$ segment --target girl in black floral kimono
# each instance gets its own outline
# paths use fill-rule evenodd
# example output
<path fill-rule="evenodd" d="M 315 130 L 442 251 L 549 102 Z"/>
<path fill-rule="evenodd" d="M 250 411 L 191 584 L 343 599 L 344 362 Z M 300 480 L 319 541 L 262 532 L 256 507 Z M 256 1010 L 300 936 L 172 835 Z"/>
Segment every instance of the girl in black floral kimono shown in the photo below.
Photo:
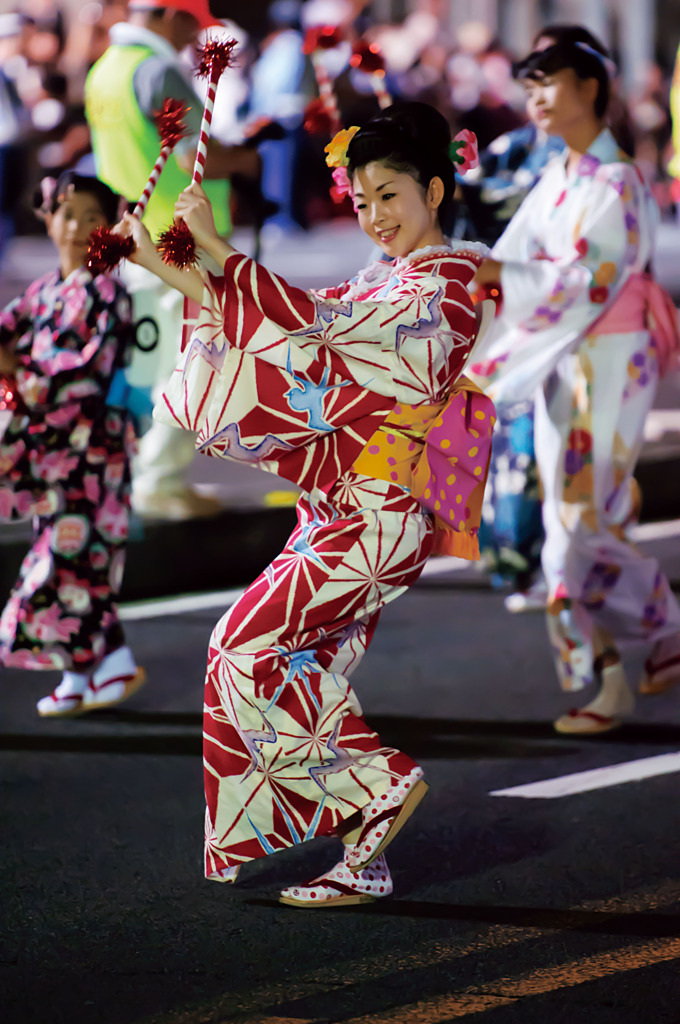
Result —
<path fill-rule="evenodd" d="M 37 702 L 42 716 L 71 716 L 122 702 L 145 681 L 125 641 L 114 603 L 122 581 L 129 512 L 130 460 L 135 440 L 129 413 L 119 400 L 126 351 L 132 339 L 132 310 L 129 296 L 119 282 L 108 276 L 93 276 L 84 266 L 91 230 L 117 221 L 118 197 L 99 180 L 65 172 L 58 181 L 43 181 L 40 212 L 59 254 L 59 268 L 34 282 L 0 314 L 0 375 L 4 375 L 4 396 L 0 385 L 0 406 L 14 406 L 13 412 L 0 413 L 0 521 L 34 516 L 34 542 L 0 619 L 0 664 L 30 669 L 63 670 L 63 677 L 53 693 Z"/>

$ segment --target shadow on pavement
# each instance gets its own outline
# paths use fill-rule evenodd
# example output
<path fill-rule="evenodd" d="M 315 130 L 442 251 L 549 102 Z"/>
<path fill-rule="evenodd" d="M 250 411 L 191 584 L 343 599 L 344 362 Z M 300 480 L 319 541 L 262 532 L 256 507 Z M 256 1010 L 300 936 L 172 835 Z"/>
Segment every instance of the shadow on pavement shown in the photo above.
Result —
<path fill-rule="evenodd" d="M 680 919 L 674 914 L 656 914 L 616 913 L 597 911 L 562 910 L 549 908 L 485 906 L 388 899 L 368 905 L 335 908 L 335 912 L 360 914 L 370 916 L 405 917 L 456 921 L 557 931 L 567 931 L 641 937 L 672 937 L 680 935 Z M 249 898 L 241 901 L 247 905 L 281 909 L 279 901 L 263 899 Z M 333 912 L 333 908 L 325 908 L 326 913 Z"/>
<path fill-rule="evenodd" d="M 612 733 L 593 737 L 583 736 L 560 737 L 555 734 L 550 723 L 532 721 L 500 722 L 451 719 L 417 719 L 394 716 L 366 716 L 387 745 L 407 749 L 411 756 L 430 760 L 479 758 L 490 759 L 561 757 L 573 756 L 582 742 L 612 745 L 625 739 L 626 744 L 655 745 L 675 745 L 680 743 L 680 726 L 661 724 L 628 724 Z M 105 712 L 88 714 L 87 722 L 98 725 L 125 726 L 127 731 L 84 733 L 78 724 L 77 731 L 0 733 L 0 750 L 53 752 L 108 753 L 200 756 L 202 747 L 201 717 L 200 713 L 150 712 Z M 130 731 L 135 726 L 181 727 L 183 731 L 159 732 Z"/>

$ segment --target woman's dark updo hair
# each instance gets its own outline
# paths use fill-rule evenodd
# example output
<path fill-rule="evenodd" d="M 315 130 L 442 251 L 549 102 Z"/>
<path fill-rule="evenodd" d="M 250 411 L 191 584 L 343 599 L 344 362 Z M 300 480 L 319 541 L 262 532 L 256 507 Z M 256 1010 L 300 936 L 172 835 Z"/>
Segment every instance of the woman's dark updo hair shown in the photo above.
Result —
<path fill-rule="evenodd" d="M 448 122 L 433 106 L 419 102 L 400 102 L 392 105 L 366 123 L 352 139 L 348 147 L 348 174 L 351 181 L 356 170 L 376 161 L 399 173 L 408 173 L 425 191 L 434 177 L 440 177 L 444 186 L 444 197 L 438 209 L 438 218 L 445 235 L 452 230 L 455 210 L 453 196 L 455 188 L 455 170 L 449 154 L 451 132 Z"/>
<path fill-rule="evenodd" d="M 518 79 L 540 80 L 543 76 L 552 74 L 567 68 L 571 68 L 580 80 L 595 79 L 599 85 L 594 105 L 594 111 L 597 118 L 603 118 L 608 108 L 610 96 L 610 84 L 609 67 L 611 63 L 607 49 L 593 37 L 593 43 L 569 38 L 566 33 L 562 31 L 560 40 L 544 49 L 535 51 L 522 61 L 515 64 L 513 70 L 514 76 Z M 548 30 L 544 30 L 540 36 L 552 37 Z"/>
<path fill-rule="evenodd" d="M 113 224 L 118 220 L 119 196 L 110 189 L 105 183 L 94 177 L 80 175 L 70 170 L 61 173 L 51 195 L 47 200 L 41 188 L 36 189 L 33 196 L 33 208 L 39 216 L 55 213 L 71 189 L 76 193 L 86 193 L 95 197 L 101 207 L 107 224 Z"/>

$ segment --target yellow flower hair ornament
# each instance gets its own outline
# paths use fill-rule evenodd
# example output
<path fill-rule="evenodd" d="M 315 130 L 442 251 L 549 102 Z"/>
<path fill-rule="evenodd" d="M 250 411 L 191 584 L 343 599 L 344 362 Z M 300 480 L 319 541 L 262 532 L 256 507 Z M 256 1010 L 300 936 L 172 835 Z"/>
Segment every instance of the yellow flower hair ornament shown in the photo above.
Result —
<path fill-rule="evenodd" d="M 329 144 L 325 147 L 324 152 L 327 153 L 326 160 L 327 166 L 336 168 L 348 166 L 348 161 L 347 152 L 349 144 L 360 129 L 357 125 L 349 128 L 340 130 L 333 138 Z"/>

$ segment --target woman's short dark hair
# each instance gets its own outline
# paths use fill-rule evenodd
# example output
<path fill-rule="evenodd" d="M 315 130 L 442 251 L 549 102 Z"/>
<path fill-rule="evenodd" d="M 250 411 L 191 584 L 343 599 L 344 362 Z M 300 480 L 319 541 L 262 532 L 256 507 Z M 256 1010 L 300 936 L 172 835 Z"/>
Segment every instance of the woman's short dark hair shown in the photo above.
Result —
<path fill-rule="evenodd" d="M 54 213 L 72 188 L 74 193 L 86 193 L 95 197 L 101 207 L 105 218 L 108 224 L 113 224 L 117 221 L 120 198 L 106 184 L 95 177 L 81 175 L 69 169 L 60 175 L 50 197 L 47 201 L 43 192 L 39 187 L 35 192 L 33 198 L 33 208 L 43 214 Z"/>
<path fill-rule="evenodd" d="M 371 119 L 355 134 L 348 147 L 348 174 L 351 180 L 356 170 L 376 161 L 400 173 L 408 173 L 426 190 L 434 177 L 440 177 L 444 186 L 444 197 L 438 209 L 439 222 L 444 232 L 449 233 L 453 228 L 454 211 L 455 171 L 449 153 L 451 138 L 450 126 L 442 114 L 429 104 L 414 101 L 395 103 Z"/>
<path fill-rule="evenodd" d="M 597 48 L 580 41 L 573 42 L 561 41 L 540 50 L 534 51 L 522 61 L 514 64 L 513 71 L 515 78 L 535 80 L 568 68 L 572 69 L 580 80 L 595 79 L 599 85 L 594 104 L 595 117 L 602 118 L 606 113 L 610 98 L 609 55 L 605 47 L 598 43 Z"/>

